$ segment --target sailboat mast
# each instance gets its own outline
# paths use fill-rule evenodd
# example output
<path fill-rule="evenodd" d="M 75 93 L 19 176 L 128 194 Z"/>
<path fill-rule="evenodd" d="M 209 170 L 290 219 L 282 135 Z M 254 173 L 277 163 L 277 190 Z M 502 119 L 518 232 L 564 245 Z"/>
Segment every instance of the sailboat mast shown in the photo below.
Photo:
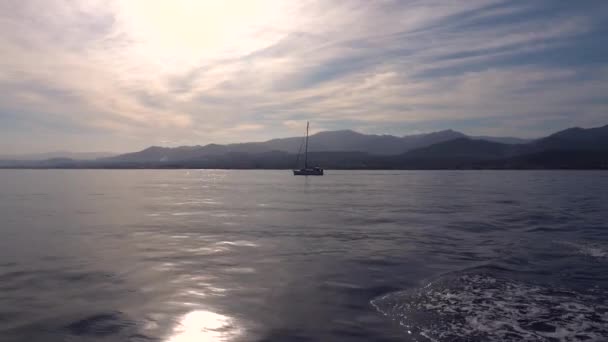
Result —
<path fill-rule="evenodd" d="M 307 122 L 306 136 L 305 149 L 305 154 L 304 167 L 305 169 L 308 168 L 307 161 L 308 145 L 309 127 L 309 122 Z"/>

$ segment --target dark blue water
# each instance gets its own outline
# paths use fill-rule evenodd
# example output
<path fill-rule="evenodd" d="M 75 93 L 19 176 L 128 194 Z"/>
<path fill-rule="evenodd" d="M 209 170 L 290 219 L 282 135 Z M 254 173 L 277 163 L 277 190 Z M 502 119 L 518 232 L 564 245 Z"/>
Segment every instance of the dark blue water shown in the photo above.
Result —
<path fill-rule="evenodd" d="M 608 341 L 608 172 L 567 171 L 359 172 L 329 171 L 325 177 L 293 177 L 289 171 L 107 171 L 64 170 L 48 171 L 0 170 L 0 341 L 492 341 L 515 340 L 542 341 Z"/>

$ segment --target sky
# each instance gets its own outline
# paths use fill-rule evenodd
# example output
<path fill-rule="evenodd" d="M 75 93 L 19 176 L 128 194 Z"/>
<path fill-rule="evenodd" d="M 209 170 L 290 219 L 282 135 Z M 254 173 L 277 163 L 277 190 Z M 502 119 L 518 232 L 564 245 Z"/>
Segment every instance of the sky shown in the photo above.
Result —
<path fill-rule="evenodd" d="M 592 127 L 608 124 L 608 1 L 567 1 L 547 0 L 523 1 L 308 0 L 0 0 L 0 154 L 34 153 L 59 150 L 127 152 L 153 145 L 171 146 L 267 140 L 271 138 L 302 135 L 309 119 L 313 131 L 351 129 L 365 133 L 404 135 L 452 128 L 472 135 L 539 137 L 571 126 Z"/>

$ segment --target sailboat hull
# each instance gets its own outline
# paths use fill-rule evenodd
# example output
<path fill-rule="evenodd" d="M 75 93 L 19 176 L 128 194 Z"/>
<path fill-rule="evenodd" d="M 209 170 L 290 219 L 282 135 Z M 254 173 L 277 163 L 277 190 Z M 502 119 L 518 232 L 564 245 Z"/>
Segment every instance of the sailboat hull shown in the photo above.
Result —
<path fill-rule="evenodd" d="M 324 170 L 319 168 L 312 168 L 314 169 L 308 168 L 304 168 L 306 169 L 294 170 L 293 169 L 293 174 L 296 176 L 320 176 L 324 175 Z"/>

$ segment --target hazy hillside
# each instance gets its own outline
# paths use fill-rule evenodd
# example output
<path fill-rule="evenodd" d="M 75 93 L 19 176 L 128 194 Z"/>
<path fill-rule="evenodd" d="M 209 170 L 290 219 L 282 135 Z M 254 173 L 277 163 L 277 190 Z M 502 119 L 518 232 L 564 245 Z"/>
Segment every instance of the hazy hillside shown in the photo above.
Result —
<path fill-rule="evenodd" d="M 472 139 L 461 133 L 449 130 L 434 133 L 400 137 L 385 135 L 367 135 L 351 131 L 322 132 L 311 136 L 309 159 L 309 164 L 331 169 L 450 169 L 505 168 L 509 169 L 544 168 L 608 168 L 608 126 L 589 129 L 571 128 L 525 144 L 509 144 L 479 139 Z M 286 138 L 257 143 L 249 143 L 226 145 L 186 146 L 171 148 L 154 146 L 138 152 L 94 160 L 78 160 L 67 158 L 57 158 L 40 161 L 28 161 L 6 160 L 0 161 L 0 167 L 53 168 L 212 168 L 235 169 L 287 169 L 296 167 L 297 153 L 303 138 Z"/>
<path fill-rule="evenodd" d="M 526 144 L 534 141 L 534 139 L 527 139 L 511 137 L 501 137 L 481 136 L 470 136 L 471 139 L 479 140 L 483 140 L 493 142 L 508 144 Z"/>
<path fill-rule="evenodd" d="M 359 152 L 382 155 L 397 155 L 418 148 L 466 136 L 459 132 L 448 130 L 438 132 L 400 137 L 388 135 L 368 135 L 348 130 L 320 132 L 309 137 L 309 152 Z M 304 140 L 301 136 L 292 138 L 274 139 L 263 142 L 246 143 L 222 145 L 213 144 L 202 146 L 186 146 L 171 148 L 154 146 L 138 152 L 130 153 L 108 158 L 108 161 L 139 162 L 180 161 L 198 159 L 220 154 L 231 153 L 260 153 L 276 151 L 291 153 L 298 153 Z"/>
<path fill-rule="evenodd" d="M 552 149 L 567 150 L 586 149 L 595 150 L 608 148 L 608 125 L 595 128 L 585 129 L 577 127 L 564 130 L 553 134 L 545 138 L 540 139 L 531 144 L 537 150 L 547 150 Z"/>
<path fill-rule="evenodd" d="M 82 160 L 91 160 L 101 158 L 105 158 L 117 155 L 117 153 L 105 152 L 80 152 L 58 151 L 53 152 L 42 153 L 26 154 L 22 154 L 0 155 L 0 160 L 42 160 L 58 158 L 66 158 Z"/>
<path fill-rule="evenodd" d="M 517 146 L 481 140 L 465 138 L 459 138 L 450 141 L 438 143 L 430 146 L 410 151 L 403 155 L 407 158 L 447 159 L 472 159 L 479 160 L 504 158 L 513 155 L 517 153 Z"/>

